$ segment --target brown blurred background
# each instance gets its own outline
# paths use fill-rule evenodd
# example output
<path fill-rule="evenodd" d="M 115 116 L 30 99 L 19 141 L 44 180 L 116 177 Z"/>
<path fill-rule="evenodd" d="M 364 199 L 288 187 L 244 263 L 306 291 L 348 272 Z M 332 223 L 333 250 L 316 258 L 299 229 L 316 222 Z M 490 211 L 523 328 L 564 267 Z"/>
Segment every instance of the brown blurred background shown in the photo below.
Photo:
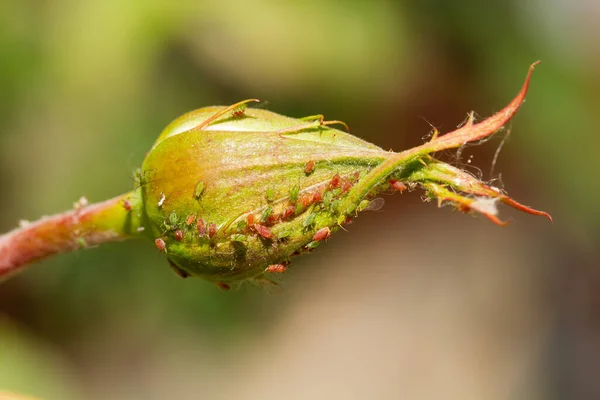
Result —
<path fill-rule="evenodd" d="M 461 123 L 470 109 L 485 117 L 504 106 L 519 89 L 529 64 L 541 58 L 526 103 L 510 126 L 511 134 L 492 172 L 491 160 L 502 139 L 502 133 L 481 147 L 464 149 L 461 162 L 479 166 L 484 179 L 495 179 L 518 200 L 550 212 L 556 222 L 502 210 L 513 222 L 507 229 L 421 201 L 419 191 L 387 198 L 383 210 L 365 214 L 313 255 L 297 258 L 278 295 L 247 287 L 225 294 L 203 280 L 180 280 L 148 242 L 113 244 L 49 260 L 0 285 L 0 387 L 51 400 L 88 399 L 600 399 L 600 277 L 598 243 L 600 232 L 599 181 L 600 3 L 590 0 L 419 1 L 415 2 L 329 0 L 284 2 L 137 0 L 73 1 L 3 0 L 0 9 L 0 232 L 12 229 L 20 219 L 32 219 L 69 208 L 82 195 L 95 202 L 131 189 L 131 175 L 162 128 L 178 115 L 195 108 L 255 97 L 268 102 L 266 108 L 291 116 L 322 114 L 349 123 L 352 133 L 386 148 L 400 149 L 420 144 L 433 125 L 445 133 Z"/>

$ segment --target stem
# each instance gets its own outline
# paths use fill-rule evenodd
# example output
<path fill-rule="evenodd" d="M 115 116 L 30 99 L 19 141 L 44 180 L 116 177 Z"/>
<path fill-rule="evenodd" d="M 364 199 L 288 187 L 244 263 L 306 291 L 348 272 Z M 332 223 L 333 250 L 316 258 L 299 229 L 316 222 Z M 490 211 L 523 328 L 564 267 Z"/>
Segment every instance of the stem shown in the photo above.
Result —
<path fill-rule="evenodd" d="M 45 258 L 52 255 L 67 252 L 108 242 L 124 240 L 140 235 L 138 229 L 141 225 L 137 211 L 139 202 L 133 192 L 131 192 L 103 202 L 73 209 L 64 213 L 42 218 L 35 222 L 31 223 L 0 236 L 0 279 L 19 270 L 28 264 Z M 126 202 L 132 207 L 126 210 Z"/>

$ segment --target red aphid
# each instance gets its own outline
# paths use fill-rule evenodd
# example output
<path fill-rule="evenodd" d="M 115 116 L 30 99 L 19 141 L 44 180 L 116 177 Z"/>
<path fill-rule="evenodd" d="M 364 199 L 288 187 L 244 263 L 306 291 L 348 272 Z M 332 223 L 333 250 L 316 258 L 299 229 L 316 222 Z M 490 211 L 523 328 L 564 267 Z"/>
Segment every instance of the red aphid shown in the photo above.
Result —
<path fill-rule="evenodd" d="M 323 193 L 319 191 L 318 191 L 314 193 L 312 199 L 312 203 L 317 203 L 322 201 L 323 199 Z"/>
<path fill-rule="evenodd" d="M 217 233 L 217 229 L 216 224 L 210 222 L 208 230 L 208 234 L 209 238 L 213 238 L 216 234 Z"/>
<path fill-rule="evenodd" d="M 267 227 L 263 225 L 258 224 L 254 224 L 254 227 L 257 233 L 261 236 L 266 239 L 272 239 L 273 237 L 273 235 L 270 229 Z"/>
<path fill-rule="evenodd" d="M 246 219 L 248 226 L 250 226 L 254 225 L 255 218 L 254 214 L 248 214 L 246 218 Z"/>
<path fill-rule="evenodd" d="M 360 177 L 360 172 L 358 171 L 356 171 L 353 176 L 353 180 L 356 181 L 358 181 Z"/>
<path fill-rule="evenodd" d="M 176 240 L 178 241 L 182 241 L 184 235 L 183 234 L 182 230 L 176 230 L 174 234 Z"/>
<path fill-rule="evenodd" d="M 400 192 L 402 192 L 407 189 L 407 186 L 403 183 L 399 181 L 392 179 L 388 182 L 391 184 L 392 188 Z"/>
<path fill-rule="evenodd" d="M 198 233 L 200 237 L 204 237 L 206 234 L 206 226 L 205 221 L 201 218 L 199 218 L 196 225 Z"/>
<path fill-rule="evenodd" d="M 312 205 L 312 196 L 310 195 L 303 195 L 301 201 L 303 208 L 304 208 L 308 207 L 311 203 Z"/>
<path fill-rule="evenodd" d="M 342 192 L 345 193 L 349 191 L 352 187 L 353 186 L 351 181 L 349 180 L 344 180 L 344 182 L 342 186 Z"/>
<path fill-rule="evenodd" d="M 222 282 L 217 282 L 216 284 L 218 288 L 222 290 L 227 291 L 231 289 L 231 286 L 229 284 Z"/>
<path fill-rule="evenodd" d="M 313 241 L 319 241 L 327 239 L 331 236 L 331 231 L 329 227 L 325 227 L 320 229 L 314 234 L 313 239 Z"/>
<path fill-rule="evenodd" d="M 185 222 L 188 226 L 192 224 L 195 220 L 196 219 L 196 215 L 194 214 L 189 214 Z"/>
<path fill-rule="evenodd" d="M 236 109 L 232 112 L 232 116 L 237 118 L 241 117 L 245 115 L 246 108 L 245 107 L 241 107 Z"/>
<path fill-rule="evenodd" d="M 291 217 L 295 214 L 295 207 L 293 206 L 289 206 L 284 212 L 282 215 L 282 220 L 286 220 Z"/>
<path fill-rule="evenodd" d="M 273 225 L 279 220 L 280 216 L 276 214 L 272 214 L 267 218 L 268 219 L 264 222 L 269 225 Z"/>
<path fill-rule="evenodd" d="M 305 168 L 305 174 L 309 174 L 313 172 L 315 164 L 314 160 L 310 160 L 306 163 Z"/>
<path fill-rule="evenodd" d="M 340 176 L 340 175 L 336 173 L 332 178 L 330 183 L 330 187 L 332 188 L 336 188 L 339 186 L 341 177 Z"/>
<path fill-rule="evenodd" d="M 265 271 L 271 273 L 282 273 L 286 271 L 286 266 L 282 264 L 274 264 L 268 266 Z"/>
<path fill-rule="evenodd" d="M 127 211 L 131 211 L 132 207 L 131 202 L 128 200 L 124 200 L 123 203 L 123 208 Z"/>
<path fill-rule="evenodd" d="M 155 239 L 155 245 L 158 250 L 166 252 L 166 244 L 163 239 L 159 238 Z"/>

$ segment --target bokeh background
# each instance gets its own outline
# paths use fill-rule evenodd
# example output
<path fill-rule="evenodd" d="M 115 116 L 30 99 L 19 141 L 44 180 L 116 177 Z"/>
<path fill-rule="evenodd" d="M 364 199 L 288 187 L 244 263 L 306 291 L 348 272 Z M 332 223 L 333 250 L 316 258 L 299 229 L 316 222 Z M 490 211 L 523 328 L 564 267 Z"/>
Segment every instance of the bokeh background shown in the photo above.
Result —
<path fill-rule="evenodd" d="M 492 172 L 492 158 L 505 133 L 479 147 L 466 147 L 459 162 L 480 167 L 483 178 L 504 186 L 516 199 L 552 213 L 555 222 L 502 209 L 503 217 L 515 219 L 506 229 L 423 201 L 419 191 L 387 197 L 383 210 L 365 214 L 312 255 L 296 259 L 278 295 L 248 286 L 227 294 L 200 280 L 178 278 L 149 242 L 116 243 L 43 262 L 0 285 L 0 387 L 48 399 L 325 399 L 600 399 L 600 278 L 598 242 L 600 235 L 600 141 L 598 113 L 600 100 L 600 2 L 589 0 L 420 1 L 416 2 L 327 0 L 311 1 L 74 1 L 2 0 L 0 14 L 0 232 L 12 229 L 20 221 L 68 209 L 82 195 L 95 202 L 131 189 L 131 175 L 163 127 L 180 114 L 199 107 L 258 97 L 273 111 L 297 117 L 321 113 L 347 122 L 354 134 L 386 148 L 400 149 L 420 144 L 433 125 L 445 133 L 460 124 L 471 109 L 483 117 L 501 108 L 518 91 L 530 63 L 541 58 L 526 103 L 510 126 L 510 135 Z"/>

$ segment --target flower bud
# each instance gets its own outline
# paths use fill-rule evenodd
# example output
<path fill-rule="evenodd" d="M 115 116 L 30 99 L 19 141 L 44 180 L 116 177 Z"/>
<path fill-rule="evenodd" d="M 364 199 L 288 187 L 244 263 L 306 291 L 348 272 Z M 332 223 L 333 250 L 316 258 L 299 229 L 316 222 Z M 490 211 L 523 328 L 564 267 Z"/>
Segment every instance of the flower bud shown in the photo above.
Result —
<path fill-rule="evenodd" d="M 488 216 L 496 214 L 465 196 L 476 195 L 491 201 L 499 200 L 511 204 L 508 197 L 486 186 L 464 172 L 431 158 L 430 153 L 463 144 L 494 133 L 511 117 L 523 100 L 530 75 L 519 95 L 504 110 L 487 120 L 433 139 L 424 145 L 399 153 L 387 151 L 331 126 L 340 121 L 324 121 L 322 116 L 295 119 L 264 110 L 245 107 L 250 100 L 227 107 L 207 107 L 186 114 L 172 122 L 162 133 L 143 162 L 137 195 L 142 199 L 145 233 L 165 246 L 162 250 L 172 266 L 183 276 L 194 275 L 229 286 L 232 282 L 250 279 L 262 281 L 268 273 L 285 271 L 273 265 L 288 265 L 291 257 L 314 249 L 342 225 L 357 216 L 379 192 L 421 186 L 433 197 L 453 202 Z M 463 191 L 462 197 L 455 191 Z"/>

